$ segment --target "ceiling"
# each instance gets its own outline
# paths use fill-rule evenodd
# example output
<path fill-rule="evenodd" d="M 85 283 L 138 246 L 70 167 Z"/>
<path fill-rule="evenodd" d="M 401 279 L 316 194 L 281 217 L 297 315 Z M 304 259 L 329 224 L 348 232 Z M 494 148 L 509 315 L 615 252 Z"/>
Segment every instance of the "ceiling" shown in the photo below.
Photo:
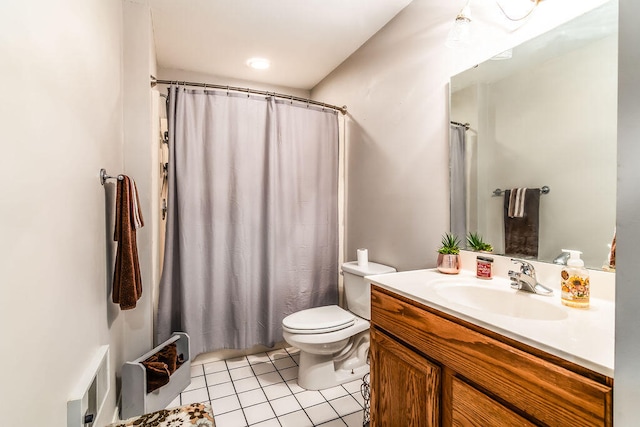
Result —
<path fill-rule="evenodd" d="M 301 89 L 311 89 L 378 31 L 412 0 L 150 0 L 158 68 L 185 70 L 217 76 Z M 265 57 L 272 62 L 268 70 L 254 70 L 245 63 L 250 57 Z"/>

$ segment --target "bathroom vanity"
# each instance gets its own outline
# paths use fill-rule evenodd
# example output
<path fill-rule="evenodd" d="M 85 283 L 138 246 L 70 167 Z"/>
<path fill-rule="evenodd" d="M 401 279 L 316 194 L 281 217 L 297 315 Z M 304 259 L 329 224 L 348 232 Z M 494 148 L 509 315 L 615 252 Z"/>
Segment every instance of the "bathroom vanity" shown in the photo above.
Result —
<path fill-rule="evenodd" d="M 511 426 L 612 426 L 613 348 L 613 301 L 594 300 L 590 310 L 571 309 L 560 304 L 559 297 L 544 297 L 510 289 L 508 279 L 481 281 L 469 273 L 453 276 L 444 275 L 430 269 L 367 277 L 372 283 L 371 344 L 372 426 Z"/>

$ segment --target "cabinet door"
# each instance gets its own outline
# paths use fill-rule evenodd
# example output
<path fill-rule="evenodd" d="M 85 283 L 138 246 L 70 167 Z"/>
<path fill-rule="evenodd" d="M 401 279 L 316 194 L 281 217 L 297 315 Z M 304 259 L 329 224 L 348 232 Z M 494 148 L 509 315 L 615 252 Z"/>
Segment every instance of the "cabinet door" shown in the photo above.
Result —
<path fill-rule="evenodd" d="M 371 381 L 372 385 L 371 422 L 374 427 L 414 426 L 419 427 L 440 426 L 440 391 L 441 375 L 440 368 L 423 357 L 397 342 L 383 333 L 372 328 L 371 333 Z"/>
<path fill-rule="evenodd" d="M 503 406 L 469 385 L 454 377 L 452 384 L 452 425 L 455 427 L 480 427 L 493 426 L 510 427 L 514 426 L 525 427 L 534 427 L 535 425 L 514 412 Z"/>

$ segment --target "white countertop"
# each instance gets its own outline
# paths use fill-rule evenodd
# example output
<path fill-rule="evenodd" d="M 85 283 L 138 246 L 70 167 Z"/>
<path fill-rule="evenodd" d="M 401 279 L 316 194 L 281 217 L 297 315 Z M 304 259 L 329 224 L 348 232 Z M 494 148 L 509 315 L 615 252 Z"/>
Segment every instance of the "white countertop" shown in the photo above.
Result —
<path fill-rule="evenodd" d="M 420 303 L 508 337 L 613 378 L 614 370 L 614 305 L 612 301 L 592 297 L 589 309 L 579 309 L 567 307 L 561 304 L 559 290 L 554 290 L 554 296 L 535 295 L 511 289 L 508 279 L 495 277 L 490 280 L 480 280 L 475 278 L 475 274 L 464 270 L 458 275 L 443 274 L 434 269 L 430 269 L 369 276 L 366 277 L 371 283 Z M 513 316 L 475 308 L 471 304 L 455 302 L 443 296 L 442 289 L 448 286 L 454 287 L 457 283 L 470 283 L 477 287 L 489 287 L 511 293 L 524 293 L 526 297 L 540 300 L 553 305 L 554 320 L 542 320 L 531 318 L 514 318 Z"/>

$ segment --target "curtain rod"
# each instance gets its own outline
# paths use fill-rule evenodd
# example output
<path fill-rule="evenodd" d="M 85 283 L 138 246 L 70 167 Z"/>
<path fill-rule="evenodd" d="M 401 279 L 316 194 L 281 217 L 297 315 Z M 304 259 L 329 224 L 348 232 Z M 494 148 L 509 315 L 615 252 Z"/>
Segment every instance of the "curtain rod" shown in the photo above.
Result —
<path fill-rule="evenodd" d="M 151 75 L 151 87 L 154 87 L 158 84 L 165 84 L 169 85 L 174 84 L 179 84 L 187 86 L 200 87 L 207 89 L 217 89 L 238 92 L 243 92 L 249 94 L 263 95 L 305 103 L 308 105 L 316 105 L 321 107 L 338 111 L 345 115 L 347 112 L 347 105 L 341 107 L 291 95 L 282 94 L 278 93 L 239 87 L 228 86 L 204 83 L 199 83 L 183 81 L 158 79 Z"/>

